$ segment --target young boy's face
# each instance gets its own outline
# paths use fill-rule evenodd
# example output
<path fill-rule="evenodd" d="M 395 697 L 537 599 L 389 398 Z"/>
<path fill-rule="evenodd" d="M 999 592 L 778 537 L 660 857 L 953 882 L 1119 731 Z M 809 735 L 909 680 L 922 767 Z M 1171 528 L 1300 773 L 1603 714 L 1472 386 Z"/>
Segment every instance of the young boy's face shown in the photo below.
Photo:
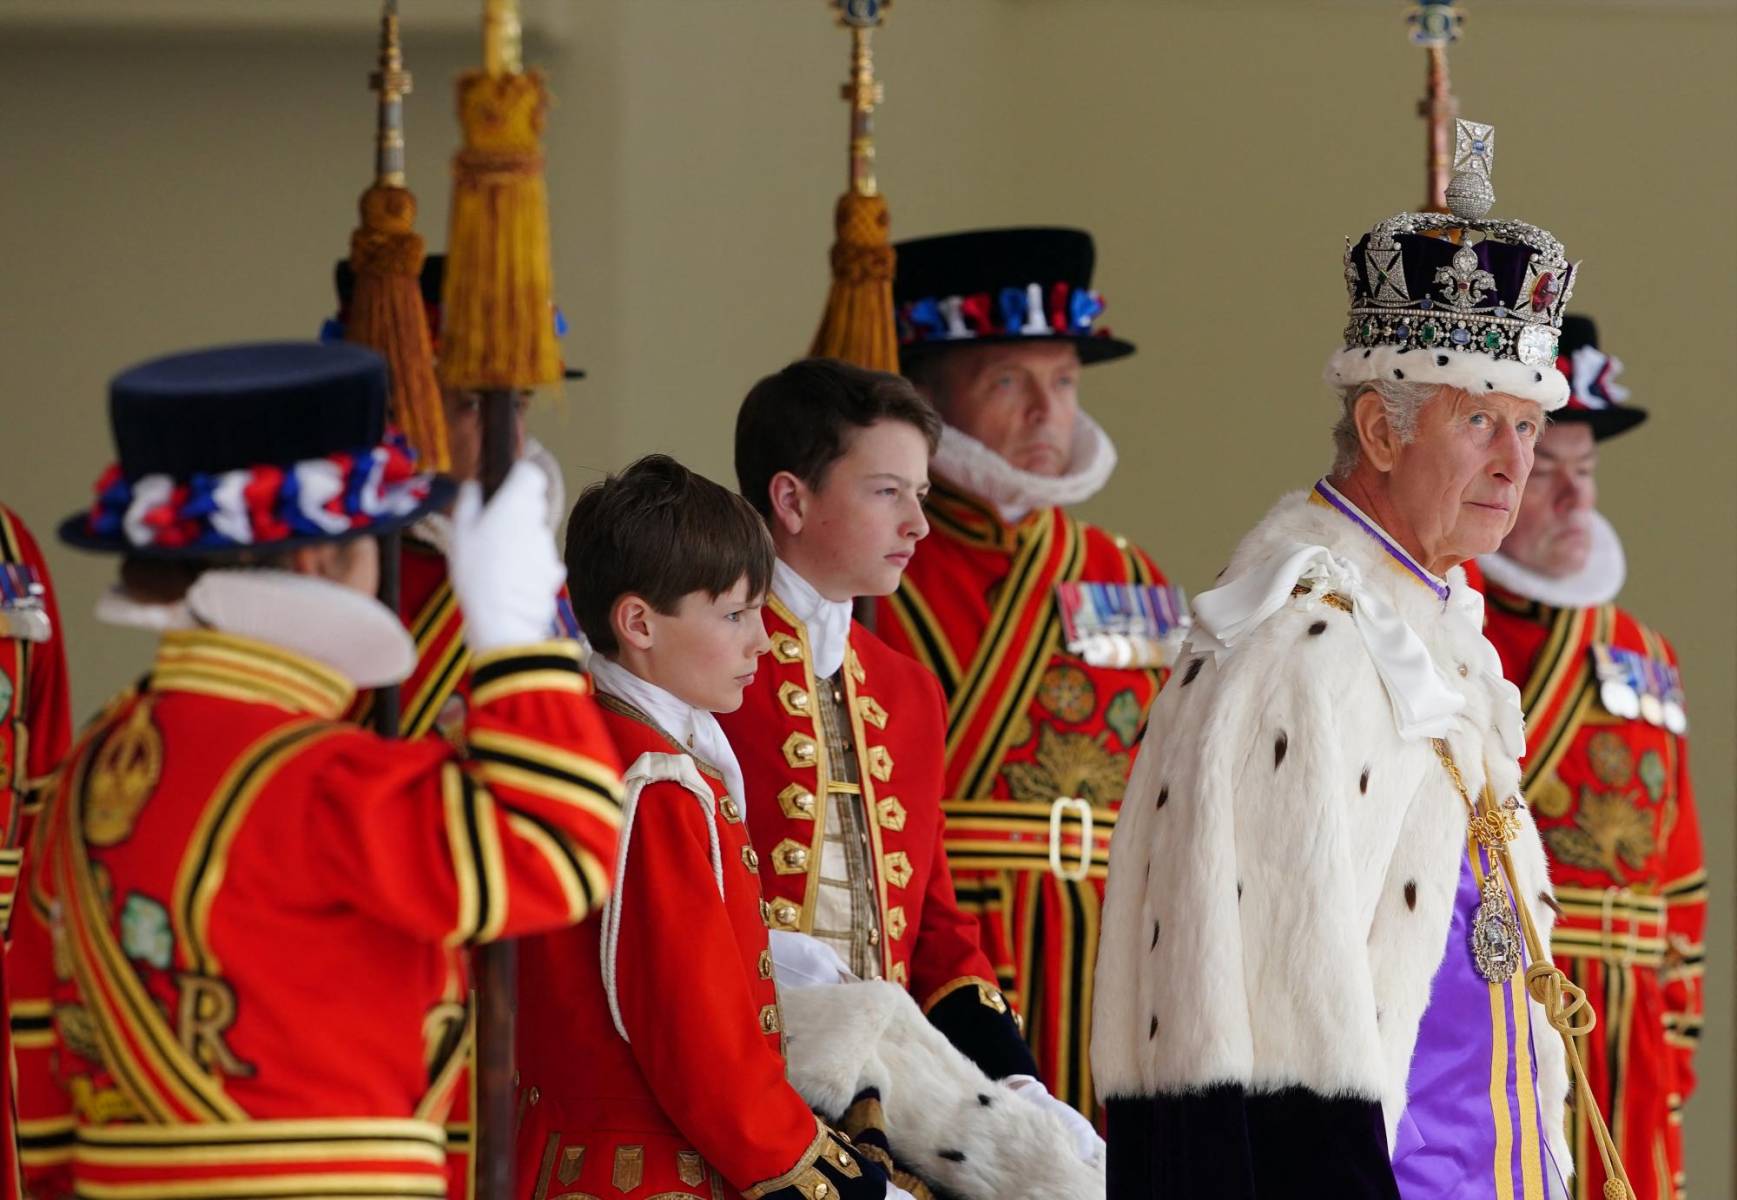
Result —
<path fill-rule="evenodd" d="M 695 707 L 725 714 L 739 709 L 744 689 L 753 682 L 759 656 L 770 649 L 762 618 L 763 596 L 748 597 L 746 576 L 716 599 L 699 590 L 683 596 L 673 614 L 649 613 L 646 618 L 651 634 L 651 645 L 643 654 L 644 677 Z"/>
<path fill-rule="evenodd" d="M 929 531 L 922 503 L 928 492 L 929 447 L 922 431 L 902 420 L 882 420 L 853 433 L 845 453 L 828 467 L 818 489 L 807 489 L 800 536 L 802 544 L 802 573 L 819 591 L 833 599 L 888 595 L 895 591 L 918 543 Z"/>

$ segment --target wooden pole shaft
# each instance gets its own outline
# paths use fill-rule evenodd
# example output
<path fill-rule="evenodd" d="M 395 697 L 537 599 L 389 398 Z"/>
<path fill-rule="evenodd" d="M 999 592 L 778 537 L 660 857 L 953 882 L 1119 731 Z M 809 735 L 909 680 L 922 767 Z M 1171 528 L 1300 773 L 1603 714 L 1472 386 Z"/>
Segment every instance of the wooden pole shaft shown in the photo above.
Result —
<path fill-rule="evenodd" d="M 473 1127 L 476 1135 L 473 1165 L 480 1200 L 512 1200 L 515 1093 L 515 1026 L 517 1002 L 517 946 L 505 939 L 478 948 L 474 956 L 477 1009 Z M 482 436 L 480 481 L 486 498 L 499 488 L 518 455 L 517 396 L 513 390 L 490 390 L 482 393 Z"/>

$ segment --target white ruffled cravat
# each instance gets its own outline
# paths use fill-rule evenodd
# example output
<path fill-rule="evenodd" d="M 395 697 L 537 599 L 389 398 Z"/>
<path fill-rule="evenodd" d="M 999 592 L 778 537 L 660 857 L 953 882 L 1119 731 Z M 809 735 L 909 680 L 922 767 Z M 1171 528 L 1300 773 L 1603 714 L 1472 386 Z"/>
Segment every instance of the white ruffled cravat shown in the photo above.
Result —
<path fill-rule="evenodd" d="M 843 664 L 852 618 L 852 607 L 850 601 L 833 601 L 826 598 L 795 570 L 779 558 L 774 565 L 773 591 L 806 627 L 817 677 L 829 678 L 837 673 Z"/>
<path fill-rule="evenodd" d="M 1547 576 L 1499 553 L 1482 556 L 1477 560 L 1487 580 L 1499 587 L 1546 605 L 1570 608 L 1592 607 L 1612 602 L 1620 592 L 1626 577 L 1626 557 L 1619 537 L 1610 522 L 1595 509 L 1587 514 L 1591 545 L 1585 565 L 1573 574 L 1557 577 Z"/>
<path fill-rule="evenodd" d="M 589 666 L 593 680 L 599 692 L 612 696 L 639 710 L 698 759 L 721 772 L 729 793 L 740 804 L 745 804 L 745 790 L 741 768 L 730 744 L 714 714 L 689 704 L 665 689 L 641 678 L 617 663 L 599 654 L 593 654 Z"/>
<path fill-rule="evenodd" d="M 1383 682 L 1400 733 L 1407 738 L 1443 737 L 1465 704 L 1464 698 L 1445 681 L 1421 639 L 1390 605 L 1364 587 L 1358 568 L 1325 546 L 1293 544 L 1228 583 L 1195 598 L 1196 630 L 1192 643 L 1222 661 L 1238 643 L 1289 601 L 1297 581 L 1307 579 L 1316 587 L 1345 594 L 1353 600 L 1351 617 Z"/>

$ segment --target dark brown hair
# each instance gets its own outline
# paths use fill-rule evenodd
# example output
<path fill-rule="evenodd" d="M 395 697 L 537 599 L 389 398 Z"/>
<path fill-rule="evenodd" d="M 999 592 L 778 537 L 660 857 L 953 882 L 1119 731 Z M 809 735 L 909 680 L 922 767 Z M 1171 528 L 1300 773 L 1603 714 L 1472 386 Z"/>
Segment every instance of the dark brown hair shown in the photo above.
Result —
<path fill-rule="evenodd" d="M 935 410 L 904 377 L 862 368 L 834 359 L 809 357 L 762 379 L 750 390 L 739 411 L 735 436 L 735 465 L 740 491 L 763 517 L 771 517 L 769 486 L 774 475 L 787 470 L 813 488 L 819 488 L 829 467 L 847 452 L 853 432 L 883 420 L 903 421 L 921 431 L 932 455 L 941 435 L 941 421 Z"/>
<path fill-rule="evenodd" d="M 564 554 L 575 615 L 594 649 L 608 655 L 620 649 L 609 616 L 619 597 L 630 593 L 641 597 L 659 613 L 673 614 L 683 597 L 698 590 L 715 599 L 746 577 L 750 599 L 763 596 L 770 584 L 775 554 L 765 525 L 742 498 L 661 453 L 640 458 L 623 471 L 585 489 L 569 515 Z"/>

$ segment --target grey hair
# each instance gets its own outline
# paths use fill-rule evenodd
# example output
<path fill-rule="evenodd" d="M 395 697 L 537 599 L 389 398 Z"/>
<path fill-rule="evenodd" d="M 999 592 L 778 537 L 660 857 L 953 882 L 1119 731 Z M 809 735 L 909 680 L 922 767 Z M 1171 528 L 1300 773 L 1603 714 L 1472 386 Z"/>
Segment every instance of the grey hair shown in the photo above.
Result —
<path fill-rule="evenodd" d="M 1425 382 L 1377 379 L 1340 387 L 1341 413 L 1332 430 L 1335 455 L 1332 473 L 1335 477 L 1344 476 L 1357 466 L 1361 458 L 1361 446 L 1354 415 L 1356 401 L 1365 392 L 1373 391 L 1381 397 L 1387 418 L 1402 445 L 1415 439 L 1421 409 L 1440 392 L 1441 384 Z"/>

